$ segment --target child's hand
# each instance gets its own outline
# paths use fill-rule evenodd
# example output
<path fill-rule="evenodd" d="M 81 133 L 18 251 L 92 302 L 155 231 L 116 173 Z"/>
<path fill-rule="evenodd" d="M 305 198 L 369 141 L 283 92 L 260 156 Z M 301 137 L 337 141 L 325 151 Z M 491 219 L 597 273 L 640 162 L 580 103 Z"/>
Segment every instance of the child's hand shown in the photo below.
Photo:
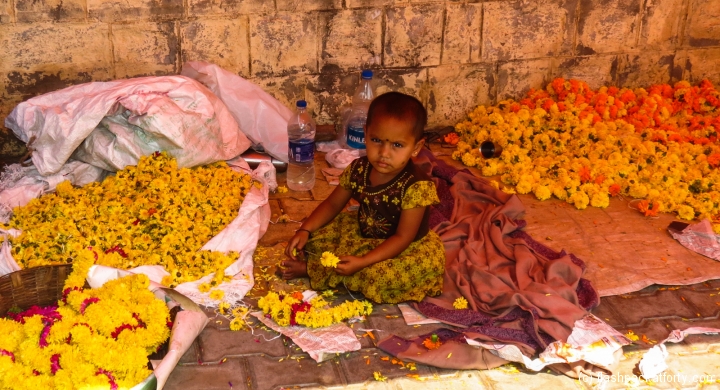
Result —
<path fill-rule="evenodd" d="M 366 266 L 363 258 L 355 256 L 342 256 L 335 270 L 336 274 L 343 276 L 350 276 L 362 269 Z"/>
<path fill-rule="evenodd" d="M 298 260 L 298 256 L 303 249 L 309 237 L 309 233 L 305 230 L 298 230 L 293 237 L 289 241 L 285 251 L 286 256 L 294 260 Z"/>

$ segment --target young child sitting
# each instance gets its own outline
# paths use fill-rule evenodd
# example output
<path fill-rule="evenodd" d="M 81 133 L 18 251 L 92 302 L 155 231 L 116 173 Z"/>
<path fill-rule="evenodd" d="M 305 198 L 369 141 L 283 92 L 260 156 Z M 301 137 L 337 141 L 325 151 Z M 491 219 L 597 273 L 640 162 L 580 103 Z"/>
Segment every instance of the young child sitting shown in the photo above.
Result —
<path fill-rule="evenodd" d="M 360 291 L 368 298 L 379 303 L 394 303 L 411 300 L 420 301 L 427 295 L 433 296 L 441 294 L 445 262 L 444 247 L 438 235 L 428 229 L 429 205 L 440 203 L 433 182 L 413 164 L 411 158 L 419 153 L 424 143 L 423 132 L 428 116 L 421 103 L 414 97 L 391 91 L 374 99 L 369 108 L 365 130 L 366 156 L 354 160 L 341 175 L 340 184 L 311 214 L 302 224 L 286 246 L 286 254 L 290 259 L 283 262 L 283 278 L 287 280 L 308 275 L 313 289 L 322 290 L 344 284 L 350 291 Z M 324 267 L 319 260 L 326 250 L 341 258 L 336 268 Z M 341 212 L 352 197 L 359 203 L 359 210 L 353 213 Z M 296 255 L 304 250 L 308 254 L 307 263 Z"/>

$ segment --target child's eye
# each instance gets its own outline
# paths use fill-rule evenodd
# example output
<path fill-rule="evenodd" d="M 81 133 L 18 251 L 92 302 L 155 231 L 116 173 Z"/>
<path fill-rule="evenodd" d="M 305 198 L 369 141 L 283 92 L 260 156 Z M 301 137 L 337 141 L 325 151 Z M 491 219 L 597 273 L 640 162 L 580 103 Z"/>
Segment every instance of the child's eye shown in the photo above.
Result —
<path fill-rule="evenodd" d="M 371 138 L 371 141 L 375 143 L 379 143 L 381 142 L 380 139 L 376 138 Z"/>
<path fill-rule="evenodd" d="M 402 148 L 403 146 L 403 144 L 399 143 L 397 143 L 397 142 L 392 145 L 397 148 Z"/>

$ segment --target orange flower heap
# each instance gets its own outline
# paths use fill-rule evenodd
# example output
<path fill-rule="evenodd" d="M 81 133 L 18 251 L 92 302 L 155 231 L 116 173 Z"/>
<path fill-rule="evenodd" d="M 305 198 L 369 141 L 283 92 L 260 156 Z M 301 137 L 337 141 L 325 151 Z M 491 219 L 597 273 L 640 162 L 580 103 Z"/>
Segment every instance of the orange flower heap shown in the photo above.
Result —
<path fill-rule="evenodd" d="M 484 176 L 499 176 L 505 185 L 522 194 L 532 193 L 540 200 L 556 197 L 582 209 L 588 206 L 607 207 L 611 196 L 626 196 L 647 201 L 646 214 L 650 215 L 660 212 L 676 212 L 683 219 L 706 218 L 720 222 L 720 175 L 716 169 L 720 164 L 720 147 L 717 134 L 720 129 L 720 93 L 707 79 L 695 87 L 684 81 L 671 86 L 666 84 L 634 89 L 603 86 L 595 91 L 582 81 L 557 78 L 543 90 L 532 90 L 518 102 L 512 100 L 502 101 L 494 106 L 479 106 L 455 127 L 460 139 L 453 157 L 468 166 L 478 167 Z M 479 146 L 483 141 L 492 141 L 504 150 L 498 159 L 486 159 L 481 156 Z M 720 232 L 720 223 L 714 228 Z"/>

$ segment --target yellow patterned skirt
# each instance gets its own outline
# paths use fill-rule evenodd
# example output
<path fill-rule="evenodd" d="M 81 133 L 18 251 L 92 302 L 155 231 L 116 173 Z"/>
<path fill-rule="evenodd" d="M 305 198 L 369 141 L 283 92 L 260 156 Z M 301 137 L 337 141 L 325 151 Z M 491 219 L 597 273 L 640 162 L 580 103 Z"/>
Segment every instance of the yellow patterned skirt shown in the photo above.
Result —
<path fill-rule="evenodd" d="M 441 294 L 443 281 L 445 261 L 445 251 L 439 236 L 431 230 L 423 239 L 412 242 L 409 247 L 395 258 L 379 262 L 363 269 L 350 276 L 338 276 L 332 268 L 326 268 L 319 261 L 323 252 L 328 251 L 340 256 L 348 255 L 361 256 L 378 246 L 384 239 L 365 238 L 361 236 L 357 219 L 357 213 L 340 213 L 335 219 L 322 228 L 313 233 L 306 246 L 308 253 L 308 262 L 307 269 L 313 289 L 320 290 L 332 288 L 344 284 L 350 291 L 359 291 L 367 298 L 377 303 L 396 303 L 406 301 L 421 301 L 426 295 L 435 296 Z"/>

